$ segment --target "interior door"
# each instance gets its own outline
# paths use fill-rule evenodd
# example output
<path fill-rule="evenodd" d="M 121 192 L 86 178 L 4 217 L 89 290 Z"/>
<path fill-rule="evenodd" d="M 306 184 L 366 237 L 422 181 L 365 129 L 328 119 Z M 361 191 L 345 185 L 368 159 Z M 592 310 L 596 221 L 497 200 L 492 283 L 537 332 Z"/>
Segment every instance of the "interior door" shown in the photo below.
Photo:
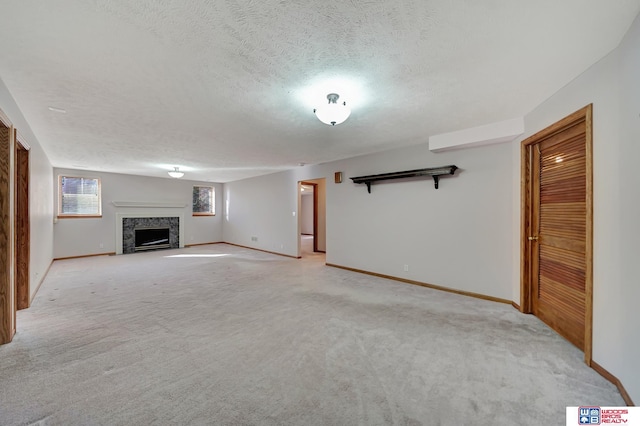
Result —
<path fill-rule="evenodd" d="M 591 108 L 590 106 L 525 141 L 529 161 L 528 222 L 525 227 L 529 284 L 530 304 L 531 312 L 567 339 L 585 352 L 585 356 L 590 362 L 591 338 L 592 282 L 591 271 L 592 248 L 591 179 L 591 139 L 590 126 Z"/>

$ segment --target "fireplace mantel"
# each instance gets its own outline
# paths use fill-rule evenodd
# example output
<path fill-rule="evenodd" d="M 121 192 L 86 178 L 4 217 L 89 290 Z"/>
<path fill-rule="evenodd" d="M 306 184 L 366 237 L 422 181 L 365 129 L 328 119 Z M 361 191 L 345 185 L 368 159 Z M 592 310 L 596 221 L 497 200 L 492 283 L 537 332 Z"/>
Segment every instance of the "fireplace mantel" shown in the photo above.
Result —
<path fill-rule="evenodd" d="M 112 201 L 112 204 L 117 207 L 145 208 L 185 208 L 187 204 L 181 203 L 166 203 L 148 202 L 126 201 Z"/>

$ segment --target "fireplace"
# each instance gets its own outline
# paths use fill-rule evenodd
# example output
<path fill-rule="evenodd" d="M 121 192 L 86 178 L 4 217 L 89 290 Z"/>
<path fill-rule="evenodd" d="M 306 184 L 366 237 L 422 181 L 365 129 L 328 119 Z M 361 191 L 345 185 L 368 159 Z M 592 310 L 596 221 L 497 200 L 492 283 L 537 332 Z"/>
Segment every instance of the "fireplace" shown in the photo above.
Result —
<path fill-rule="evenodd" d="M 151 250 L 155 249 L 170 248 L 170 227 L 142 227 L 134 229 L 134 250 L 137 251 Z"/>
<path fill-rule="evenodd" d="M 125 254 L 148 250 L 166 248 L 177 248 L 181 247 L 180 240 L 180 217 L 125 217 L 121 219 L 122 227 L 122 253 Z"/>

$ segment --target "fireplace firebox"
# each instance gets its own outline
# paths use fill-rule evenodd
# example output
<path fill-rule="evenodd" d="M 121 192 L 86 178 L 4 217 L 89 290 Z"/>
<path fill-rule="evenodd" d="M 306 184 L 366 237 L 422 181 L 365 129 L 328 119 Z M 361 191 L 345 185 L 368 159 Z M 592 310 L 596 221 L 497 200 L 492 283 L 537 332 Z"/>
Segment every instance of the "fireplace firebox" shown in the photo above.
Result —
<path fill-rule="evenodd" d="M 134 239 L 135 243 L 134 250 L 139 251 L 167 248 L 171 248 L 170 241 L 170 227 L 144 227 L 142 228 L 135 228 L 134 231 L 135 235 Z"/>

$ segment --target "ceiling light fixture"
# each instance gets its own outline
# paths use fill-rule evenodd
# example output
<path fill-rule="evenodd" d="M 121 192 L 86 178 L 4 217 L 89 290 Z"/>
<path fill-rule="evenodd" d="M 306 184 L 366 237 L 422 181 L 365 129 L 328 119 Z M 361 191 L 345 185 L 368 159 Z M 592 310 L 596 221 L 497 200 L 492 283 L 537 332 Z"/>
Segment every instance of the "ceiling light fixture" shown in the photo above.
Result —
<path fill-rule="evenodd" d="M 173 178 L 180 178 L 184 176 L 184 172 L 179 171 L 179 167 L 175 166 L 177 167 L 174 167 L 174 171 L 169 171 L 168 174 Z"/>
<path fill-rule="evenodd" d="M 349 117 L 351 112 L 350 108 L 346 106 L 346 102 L 342 102 L 338 103 L 339 95 L 335 93 L 331 93 L 327 95 L 328 103 L 313 110 L 319 120 L 328 125 L 334 126 L 342 123 Z"/>

